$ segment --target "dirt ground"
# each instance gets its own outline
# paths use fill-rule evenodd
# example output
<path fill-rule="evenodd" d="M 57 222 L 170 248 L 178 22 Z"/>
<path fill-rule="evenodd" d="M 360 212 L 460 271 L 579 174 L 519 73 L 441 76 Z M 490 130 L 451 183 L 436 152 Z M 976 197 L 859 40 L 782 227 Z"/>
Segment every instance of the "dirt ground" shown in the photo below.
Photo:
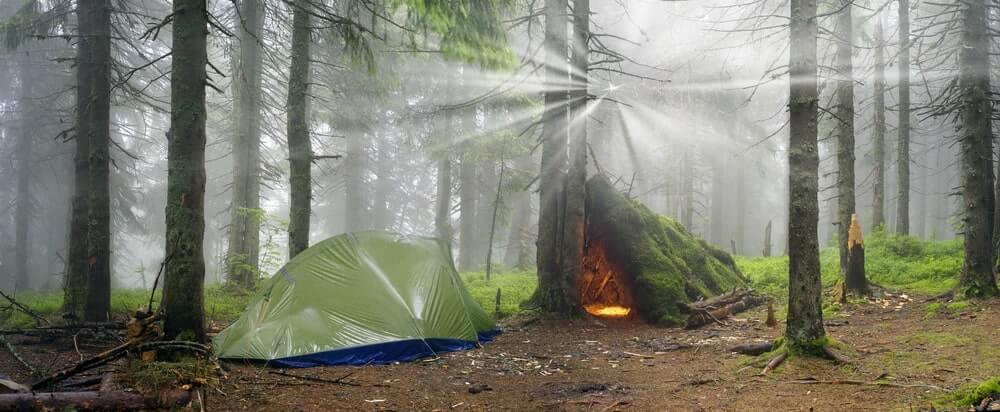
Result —
<path fill-rule="evenodd" d="M 553 410 L 558 411 L 810 411 L 923 411 L 947 390 L 1000 374 L 1000 301 L 978 302 L 962 310 L 929 316 L 926 304 L 898 297 L 890 301 L 849 305 L 827 321 L 828 334 L 853 349 L 845 353 L 853 362 L 840 365 L 825 360 L 793 358 L 768 376 L 757 376 L 766 360 L 731 353 L 728 348 L 738 343 L 771 340 L 782 334 L 781 327 L 769 328 L 762 323 L 766 312 L 761 308 L 696 331 L 657 327 L 635 322 L 588 319 L 568 323 L 540 321 L 524 325 L 525 319 L 511 320 L 498 340 L 475 350 L 443 354 L 438 358 L 397 365 L 281 370 L 246 364 L 227 363 L 228 374 L 216 388 L 208 389 L 208 410 L 295 411 L 353 410 L 437 411 L 456 410 L 491 411 Z M 53 340 L 7 337 L 25 360 L 43 370 L 78 361 L 77 347 L 84 353 L 100 350 L 99 345 L 88 346 L 86 338 Z M 6 350 L 0 350 L 0 374 L 28 381 L 28 370 Z M 857 385 L 843 381 L 890 382 L 895 386 Z"/>

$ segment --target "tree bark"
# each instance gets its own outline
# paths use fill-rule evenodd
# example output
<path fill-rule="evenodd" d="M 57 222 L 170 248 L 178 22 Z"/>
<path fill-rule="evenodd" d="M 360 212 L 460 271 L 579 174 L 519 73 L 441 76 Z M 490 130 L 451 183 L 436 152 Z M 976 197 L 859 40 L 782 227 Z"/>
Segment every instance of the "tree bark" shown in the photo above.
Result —
<path fill-rule="evenodd" d="M 294 0 L 292 46 L 287 105 L 288 109 L 287 120 L 287 133 L 289 153 L 290 179 L 289 256 L 289 260 L 309 247 L 309 242 L 312 194 L 311 187 L 311 177 L 312 149 L 308 113 L 308 101 L 311 51 L 310 0 Z"/>
<path fill-rule="evenodd" d="M 885 172 L 886 168 L 885 157 L 885 134 L 886 130 L 885 115 L 885 91 L 886 87 L 885 76 L 885 43 L 881 13 L 877 20 L 874 34 L 875 38 L 874 77 L 874 101 L 873 160 L 874 166 L 873 175 L 873 211 L 872 224 L 875 229 L 885 225 Z"/>
<path fill-rule="evenodd" d="M 77 44 L 76 73 L 76 101 L 74 173 L 74 190 L 72 199 L 66 274 L 64 282 L 64 291 L 63 312 L 73 321 L 83 320 L 86 299 L 89 209 L 90 177 L 89 164 L 91 131 L 92 91 L 93 70 L 95 62 L 92 49 L 93 19 L 92 2 L 85 2 L 78 5 L 77 14 L 78 33 L 81 38 Z"/>
<path fill-rule="evenodd" d="M 898 193 L 896 219 L 896 233 L 903 234 L 909 234 L 909 206 L 910 184 L 910 82 L 909 78 L 910 62 L 909 0 L 899 0 L 899 41 L 900 45 L 899 64 L 899 110 L 897 167 L 898 177 L 897 185 Z"/>
<path fill-rule="evenodd" d="M 860 296 L 867 296 L 869 292 L 868 287 L 865 270 L 865 256 L 863 236 L 860 224 L 856 214 L 852 215 L 849 230 L 847 246 L 847 266 L 844 275 L 845 291 Z"/>
<path fill-rule="evenodd" d="M 573 293 L 577 280 L 583 274 L 582 263 L 585 241 L 585 216 L 587 168 L 589 76 L 590 0 L 573 0 L 573 36 L 571 48 L 571 89 L 570 94 L 569 161 L 565 189 L 565 221 L 563 225 L 563 274 L 568 280 L 571 287 L 570 291 L 575 297 L 579 293 Z"/>
<path fill-rule="evenodd" d="M 205 339 L 203 290 L 205 266 L 203 257 L 205 172 L 205 129 L 206 111 L 205 98 L 207 53 L 206 34 L 208 30 L 206 0 L 175 0 L 173 4 L 173 59 L 171 75 L 171 129 L 168 141 L 168 180 L 166 214 L 166 260 L 162 306 L 165 314 L 164 329 L 166 337 L 200 341 Z"/>
<path fill-rule="evenodd" d="M 572 283 L 564 274 L 562 239 L 564 234 L 566 169 L 569 161 L 567 151 L 568 102 L 569 96 L 568 91 L 557 86 L 569 82 L 568 4 L 566 0 L 547 0 L 545 12 L 545 48 L 546 52 L 545 81 L 552 90 L 545 91 L 543 120 L 541 165 L 539 176 L 539 195 L 540 199 L 536 264 L 538 273 L 538 285 L 530 303 L 545 312 L 564 315 L 569 315 L 577 310 L 573 300 Z"/>
<path fill-rule="evenodd" d="M 852 218 L 855 213 L 855 177 L 854 94 L 852 52 L 853 26 L 852 9 L 853 0 L 844 0 L 841 5 L 842 9 L 837 15 L 836 82 L 836 105 L 834 109 L 837 139 L 838 177 L 837 181 L 838 191 L 838 239 L 840 254 L 840 268 L 842 276 L 846 276 L 849 264 L 849 234 Z"/>
<path fill-rule="evenodd" d="M 104 322 L 109 320 L 110 314 L 111 265 L 110 258 L 111 237 L 110 164 L 110 81 L 111 59 L 111 5 L 109 0 L 101 0 L 92 5 L 93 21 L 92 51 L 94 61 L 91 93 L 92 97 L 91 124 L 90 132 L 91 140 L 89 145 L 90 201 L 88 236 L 88 269 L 84 320 L 91 322 Z"/>
<path fill-rule="evenodd" d="M 789 171 L 789 226 L 788 233 L 789 269 L 789 295 L 786 336 L 792 346 L 808 346 L 825 337 L 822 318 L 820 267 L 817 237 L 818 207 L 818 170 L 819 162 L 817 142 L 817 29 L 815 0 L 792 0 L 790 6 L 790 115 Z"/>
<path fill-rule="evenodd" d="M 969 297 L 1000 296 L 995 278 L 992 241 L 995 200 L 993 171 L 991 121 L 989 41 L 987 18 L 988 11 L 986 0 L 968 0 L 962 12 L 962 47 L 959 54 L 959 98 L 962 193 L 964 209 L 964 239 L 965 259 L 958 287 L 960 294 Z"/>
<path fill-rule="evenodd" d="M 233 158 L 233 175 L 231 213 L 229 232 L 229 249 L 227 255 L 227 269 L 229 280 L 243 289 L 253 289 L 259 274 L 259 242 L 261 217 L 260 208 L 260 104 L 262 79 L 261 56 L 261 36 L 263 21 L 263 4 L 258 0 L 242 0 L 239 4 L 238 40 L 239 46 L 238 63 L 234 68 L 235 103 L 234 116 L 235 129 L 232 146 Z"/>

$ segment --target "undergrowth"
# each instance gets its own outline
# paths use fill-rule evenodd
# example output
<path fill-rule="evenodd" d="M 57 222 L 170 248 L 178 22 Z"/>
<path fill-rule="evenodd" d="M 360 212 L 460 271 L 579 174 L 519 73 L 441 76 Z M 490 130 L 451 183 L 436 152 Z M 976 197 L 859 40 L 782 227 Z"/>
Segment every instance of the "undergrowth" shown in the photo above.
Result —
<path fill-rule="evenodd" d="M 939 399 L 936 403 L 940 406 L 947 406 L 952 405 L 963 408 L 971 406 L 978 406 L 982 400 L 988 397 L 1000 398 L 1000 376 L 995 376 L 977 384 L 973 383 L 961 387 Z"/>
<path fill-rule="evenodd" d="M 889 234 L 879 230 L 868 235 L 865 243 L 866 271 L 869 281 L 887 288 L 922 295 L 936 295 L 946 292 L 955 286 L 962 266 L 963 254 L 961 240 L 939 241 L 924 241 L 915 237 Z M 764 258 L 736 257 L 737 264 L 752 281 L 754 287 L 764 293 L 783 300 L 787 297 L 788 277 L 788 256 Z M 824 288 L 832 287 L 840 277 L 838 251 L 834 246 L 821 250 L 821 277 Z"/>
<path fill-rule="evenodd" d="M 533 272 L 521 272 L 491 273 L 491 281 L 485 281 L 485 272 L 472 272 L 462 274 L 462 278 L 470 294 L 481 306 L 488 313 L 493 315 L 495 311 L 495 301 L 497 289 L 501 289 L 501 301 L 499 317 L 511 316 L 521 311 L 520 304 L 530 298 L 537 286 L 537 278 Z"/>

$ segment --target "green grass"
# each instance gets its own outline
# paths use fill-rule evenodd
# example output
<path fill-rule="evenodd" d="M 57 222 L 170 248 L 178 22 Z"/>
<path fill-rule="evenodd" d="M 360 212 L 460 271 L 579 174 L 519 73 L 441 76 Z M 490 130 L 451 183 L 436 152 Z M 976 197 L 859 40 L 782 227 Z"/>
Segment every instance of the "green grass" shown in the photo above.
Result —
<path fill-rule="evenodd" d="M 866 240 L 866 272 L 869 280 L 884 287 L 922 295 L 934 295 L 943 293 L 955 287 L 962 265 L 963 253 L 961 240 L 939 241 L 924 241 L 911 236 L 890 235 L 882 231 L 874 231 Z M 769 295 L 783 298 L 787 295 L 788 261 L 787 256 L 766 258 L 756 258 L 736 257 L 736 263 L 753 282 L 755 288 Z M 840 277 L 838 249 L 832 247 L 821 250 L 821 277 L 824 288 L 832 287 Z"/>
<path fill-rule="evenodd" d="M 210 286 L 205 289 L 206 315 L 209 321 L 222 322 L 228 323 L 236 319 L 245 308 L 252 295 L 238 294 L 229 293 L 218 286 Z M 14 298 L 19 302 L 50 321 L 56 321 L 61 320 L 63 295 L 62 291 L 33 291 L 18 293 Z M 127 319 L 135 310 L 146 307 L 149 302 L 149 291 L 138 289 L 114 289 L 111 295 L 112 318 L 118 320 Z M 29 328 L 35 326 L 35 320 L 22 312 L 16 310 L 0 311 L 0 327 L 13 329 L 18 328 Z M 159 291 L 154 299 L 154 309 L 160 304 L 160 296 Z"/>
<path fill-rule="evenodd" d="M 489 314 L 493 314 L 496 306 L 495 301 L 497 289 L 501 290 L 500 317 L 510 316 L 521 312 L 520 304 L 530 298 L 537 285 L 536 273 L 530 272 L 491 273 L 491 280 L 486 282 L 484 272 L 471 272 L 462 274 L 462 278 L 472 296 Z"/>

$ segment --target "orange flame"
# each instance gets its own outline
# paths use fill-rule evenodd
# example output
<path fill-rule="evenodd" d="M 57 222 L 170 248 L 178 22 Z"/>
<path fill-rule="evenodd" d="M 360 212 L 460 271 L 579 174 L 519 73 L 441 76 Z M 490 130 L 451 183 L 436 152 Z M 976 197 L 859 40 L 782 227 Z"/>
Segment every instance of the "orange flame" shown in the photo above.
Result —
<path fill-rule="evenodd" d="M 590 304 L 588 305 L 584 305 L 584 309 L 590 314 L 595 316 L 617 318 L 628 316 L 632 309 L 621 306 L 609 306 L 598 304 Z"/>

